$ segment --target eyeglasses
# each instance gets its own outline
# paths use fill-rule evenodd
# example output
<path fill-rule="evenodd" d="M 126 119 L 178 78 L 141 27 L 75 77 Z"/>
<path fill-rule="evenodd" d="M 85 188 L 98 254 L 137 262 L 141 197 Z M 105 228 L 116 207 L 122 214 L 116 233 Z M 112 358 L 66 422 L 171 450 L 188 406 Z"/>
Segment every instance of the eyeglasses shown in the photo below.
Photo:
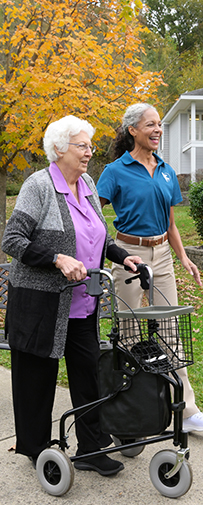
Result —
<path fill-rule="evenodd" d="M 80 150 L 86 152 L 89 148 L 92 153 L 93 154 L 94 154 L 96 150 L 96 146 L 91 146 L 87 144 L 81 144 L 71 143 L 69 142 L 70 145 L 74 145 L 78 147 Z"/>

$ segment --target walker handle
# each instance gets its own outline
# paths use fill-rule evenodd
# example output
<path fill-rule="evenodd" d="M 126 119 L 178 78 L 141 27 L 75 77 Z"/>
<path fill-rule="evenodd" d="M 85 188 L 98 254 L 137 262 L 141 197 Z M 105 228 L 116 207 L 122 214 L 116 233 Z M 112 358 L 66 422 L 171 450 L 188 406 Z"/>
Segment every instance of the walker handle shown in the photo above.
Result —
<path fill-rule="evenodd" d="M 75 287 L 84 284 L 86 285 L 86 288 L 85 293 L 89 294 L 91 296 L 99 296 L 103 294 L 103 289 L 101 285 L 101 271 L 98 267 L 97 269 L 88 269 L 87 272 L 87 277 L 91 277 L 89 279 L 85 279 L 81 281 L 76 281 L 66 284 L 63 288 L 62 286 L 61 291 L 63 291 L 68 288 L 71 287 Z"/>
<path fill-rule="evenodd" d="M 149 274 L 148 265 L 147 265 L 143 263 L 138 263 L 140 264 L 135 264 L 137 268 L 138 273 L 136 273 L 136 275 L 125 280 L 126 285 L 127 284 L 129 284 L 133 281 L 132 280 L 139 278 L 140 279 L 140 283 L 143 290 L 148 290 L 149 288 Z M 129 266 L 125 265 L 124 267 L 126 271 L 127 271 L 131 270 Z"/>

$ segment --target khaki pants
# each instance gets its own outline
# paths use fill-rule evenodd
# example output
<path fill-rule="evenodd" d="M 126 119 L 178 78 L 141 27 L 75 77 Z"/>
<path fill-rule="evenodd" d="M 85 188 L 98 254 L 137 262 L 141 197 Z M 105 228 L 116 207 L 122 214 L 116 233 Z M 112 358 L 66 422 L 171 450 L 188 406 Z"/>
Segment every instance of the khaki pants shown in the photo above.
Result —
<path fill-rule="evenodd" d="M 172 257 L 168 240 L 162 244 L 154 247 L 135 246 L 116 239 L 116 244 L 120 247 L 124 248 L 128 251 L 129 255 L 137 255 L 141 257 L 142 261 L 152 268 L 154 279 L 154 286 L 156 286 L 167 299 L 171 305 L 178 305 L 177 291 Z M 136 308 L 141 307 L 144 292 L 140 285 L 139 279 L 132 281 L 132 283 L 127 285 L 124 282 L 126 278 L 133 277 L 130 273 L 125 271 L 122 265 L 112 264 L 112 273 L 114 278 L 116 295 L 117 294 L 132 308 Z M 178 370 L 178 373 L 183 382 L 184 390 L 184 399 L 186 403 L 186 407 L 183 413 L 183 417 L 187 418 L 198 412 L 198 408 L 195 403 L 195 398 L 194 393 L 189 381 L 186 367 Z M 153 291 L 153 304 L 162 306 L 167 305 L 167 302 L 155 288 Z M 126 304 L 118 299 L 117 300 L 119 310 L 123 310 L 127 309 Z M 146 295 L 148 295 L 148 291 L 145 291 Z"/>

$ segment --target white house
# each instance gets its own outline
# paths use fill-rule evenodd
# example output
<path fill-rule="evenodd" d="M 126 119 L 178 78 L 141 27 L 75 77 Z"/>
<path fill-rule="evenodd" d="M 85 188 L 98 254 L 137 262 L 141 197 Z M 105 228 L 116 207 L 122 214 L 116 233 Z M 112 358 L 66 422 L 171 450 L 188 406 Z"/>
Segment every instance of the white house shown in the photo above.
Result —
<path fill-rule="evenodd" d="M 173 167 L 176 172 L 177 176 L 188 176 L 192 182 L 203 178 L 203 88 L 199 89 L 182 94 L 165 116 L 162 121 L 163 129 L 163 133 L 157 154 L 160 156 Z"/>

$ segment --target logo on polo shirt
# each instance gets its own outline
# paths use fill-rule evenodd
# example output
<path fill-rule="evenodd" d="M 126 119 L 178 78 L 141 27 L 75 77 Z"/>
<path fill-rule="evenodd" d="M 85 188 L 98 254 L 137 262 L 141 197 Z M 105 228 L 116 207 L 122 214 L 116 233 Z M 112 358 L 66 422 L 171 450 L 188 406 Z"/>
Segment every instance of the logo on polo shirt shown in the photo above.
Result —
<path fill-rule="evenodd" d="M 162 171 L 162 174 L 164 178 L 166 181 L 167 182 L 171 181 L 170 180 L 170 175 L 167 173 L 163 173 Z"/>

